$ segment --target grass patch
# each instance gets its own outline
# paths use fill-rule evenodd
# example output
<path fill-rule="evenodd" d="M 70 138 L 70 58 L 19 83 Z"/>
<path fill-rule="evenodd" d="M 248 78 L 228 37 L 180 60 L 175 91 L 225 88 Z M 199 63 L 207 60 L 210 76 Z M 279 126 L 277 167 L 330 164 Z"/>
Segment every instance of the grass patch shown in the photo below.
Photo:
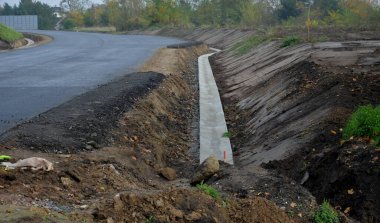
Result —
<path fill-rule="evenodd" d="M 259 45 L 267 40 L 268 39 L 262 36 L 252 36 L 242 41 L 235 44 L 232 48 L 233 51 L 241 55 L 243 55 L 249 52 L 255 47 Z"/>
<path fill-rule="evenodd" d="M 227 138 L 229 138 L 233 135 L 229 132 L 225 132 L 222 137 Z"/>
<path fill-rule="evenodd" d="M 23 35 L 20 33 L 0 23 L 0 40 L 2 40 L 9 43 L 13 42 L 19 39 L 23 38 Z"/>
<path fill-rule="evenodd" d="M 314 223 L 339 223 L 339 220 L 338 215 L 335 211 L 330 205 L 328 201 L 325 200 L 316 212 L 314 213 L 312 218 Z"/>
<path fill-rule="evenodd" d="M 202 181 L 201 183 L 196 185 L 196 187 L 215 199 L 219 199 L 220 198 L 220 194 L 218 190 L 213 187 L 206 184 Z"/>
<path fill-rule="evenodd" d="M 148 218 L 143 222 L 146 223 L 153 223 L 155 221 L 155 217 L 152 215 L 150 215 L 149 218 Z"/>
<path fill-rule="evenodd" d="M 373 140 L 375 145 L 380 145 L 380 105 L 374 108 L 371 104 L 366 106 L 361 106 L 353 113 L 351 117 L 348 121 L 343 131 L 343 138 L 348 139 L 352 137 L 368 137 Z"/>
<path fill-rule="evenodd" d="M 282 47 L 287 47 L 296 45 L 302 43 L 303 41 L 302 39 L 296 36 L 291 36 L 284 38 L 282 41 L 281 47 L 284 48 Z"/>

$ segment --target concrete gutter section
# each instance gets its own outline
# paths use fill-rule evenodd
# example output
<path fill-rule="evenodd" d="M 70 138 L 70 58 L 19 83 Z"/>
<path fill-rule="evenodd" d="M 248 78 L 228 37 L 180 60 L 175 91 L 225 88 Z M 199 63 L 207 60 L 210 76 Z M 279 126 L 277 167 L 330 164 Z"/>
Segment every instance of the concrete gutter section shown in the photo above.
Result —
<path fill-rule="evenodd" d="M 233 158 L 231 146 L 229 138 L 224 136 L 228 131 L 223 109 L 218 90 L 208 58 L 214 53 L 210 54 L 204 55 L 198 58 L 199 72 L 200 110 L 200 164 L 211 155 L 215 155 L 217 159 L 233 165 Z"/>

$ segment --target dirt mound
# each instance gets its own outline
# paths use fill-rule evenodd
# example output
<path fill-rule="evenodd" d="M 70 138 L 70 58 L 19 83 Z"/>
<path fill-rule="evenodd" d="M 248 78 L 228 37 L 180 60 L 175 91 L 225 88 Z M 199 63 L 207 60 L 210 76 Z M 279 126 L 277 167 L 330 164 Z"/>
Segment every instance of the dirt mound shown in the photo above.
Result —
<path fill-rule="evenodd" d="M 1 143 L 3 144 L 37 151 L 63 153 L 70 153 L 98 148 L 109 145 L 115 140 L 112 134 L 112 130 L 118 127 L 118 122 L 125 112 L 131 109 L 138 99 L 147 94 L 150 90 L 155 88 L 161 83 L 164 78 L 162 74 L 151 72 L 139 73 L 129 74 L 124 77 L 90 91 L 71 100 L 59 106 L 41 114 L 27 122 L 13 128 L 2 135 Z"/>
<path fill-rule="evenodd" d="M 117 222 L 142 222 L 148 218 L 153 222 L 183 222 L 226 223 L 230 222 L 249 223 L 289 222 L 293 222 L 287 215 L 265 199 L 261 198 L 232 200 L 227 202 L 221 200 L 215 201 L 212 197 L 208 196 L 197 190 L 174 189 L 176 190 L 165 191 L 155 195 L 149 194 L 136 194 L 132 192 L 118 194 L 115 199 L 102 204 L 107 207 L 105 212 L 98 210 L 94 213 L 99 221 L 111 218 Z"/>

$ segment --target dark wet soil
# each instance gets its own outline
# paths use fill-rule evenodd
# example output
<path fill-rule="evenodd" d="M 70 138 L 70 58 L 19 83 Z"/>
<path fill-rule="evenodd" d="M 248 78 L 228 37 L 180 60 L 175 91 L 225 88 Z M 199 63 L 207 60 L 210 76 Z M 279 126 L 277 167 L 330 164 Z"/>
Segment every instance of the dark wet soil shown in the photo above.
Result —
<path fill-rule="evenodd" d="M 110 83 L 98 87 L 63 104 L 37 116 L 28 121 L 13 128 L 8 131 L 1 136 L 1 144 L 27 149 L 34 151 L 62 153 L 70 153 L 95 149 L 111 144 L 114 140 L 112 130 L 118 127 L 118 122 L 124 113 L 131 109 L 137 100 L 159 85 L 165 77 L 161 74 L 152 72 L 146 73 L 133 73 L 125 76 Z"/>

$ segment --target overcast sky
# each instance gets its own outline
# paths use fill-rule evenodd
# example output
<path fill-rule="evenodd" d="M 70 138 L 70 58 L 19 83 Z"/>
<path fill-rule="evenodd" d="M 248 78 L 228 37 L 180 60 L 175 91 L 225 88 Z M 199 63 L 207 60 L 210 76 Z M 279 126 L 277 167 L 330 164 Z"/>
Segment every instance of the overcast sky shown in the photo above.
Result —
<path fill-rule="evenodd" d="M 55 6 L 59 6 L 60 0 L 39 0 L 40 2 L 50 4 L 48 5 Z M 0 5 L 4 5 L 2 4 L 7 3 L 12 6 L 15 4 L 17 4 L 17 6 L 20 0 L 0 0 Z M 104 1 L 102 0 L 90 0 L 94 3 L 101 3 Z"/>

